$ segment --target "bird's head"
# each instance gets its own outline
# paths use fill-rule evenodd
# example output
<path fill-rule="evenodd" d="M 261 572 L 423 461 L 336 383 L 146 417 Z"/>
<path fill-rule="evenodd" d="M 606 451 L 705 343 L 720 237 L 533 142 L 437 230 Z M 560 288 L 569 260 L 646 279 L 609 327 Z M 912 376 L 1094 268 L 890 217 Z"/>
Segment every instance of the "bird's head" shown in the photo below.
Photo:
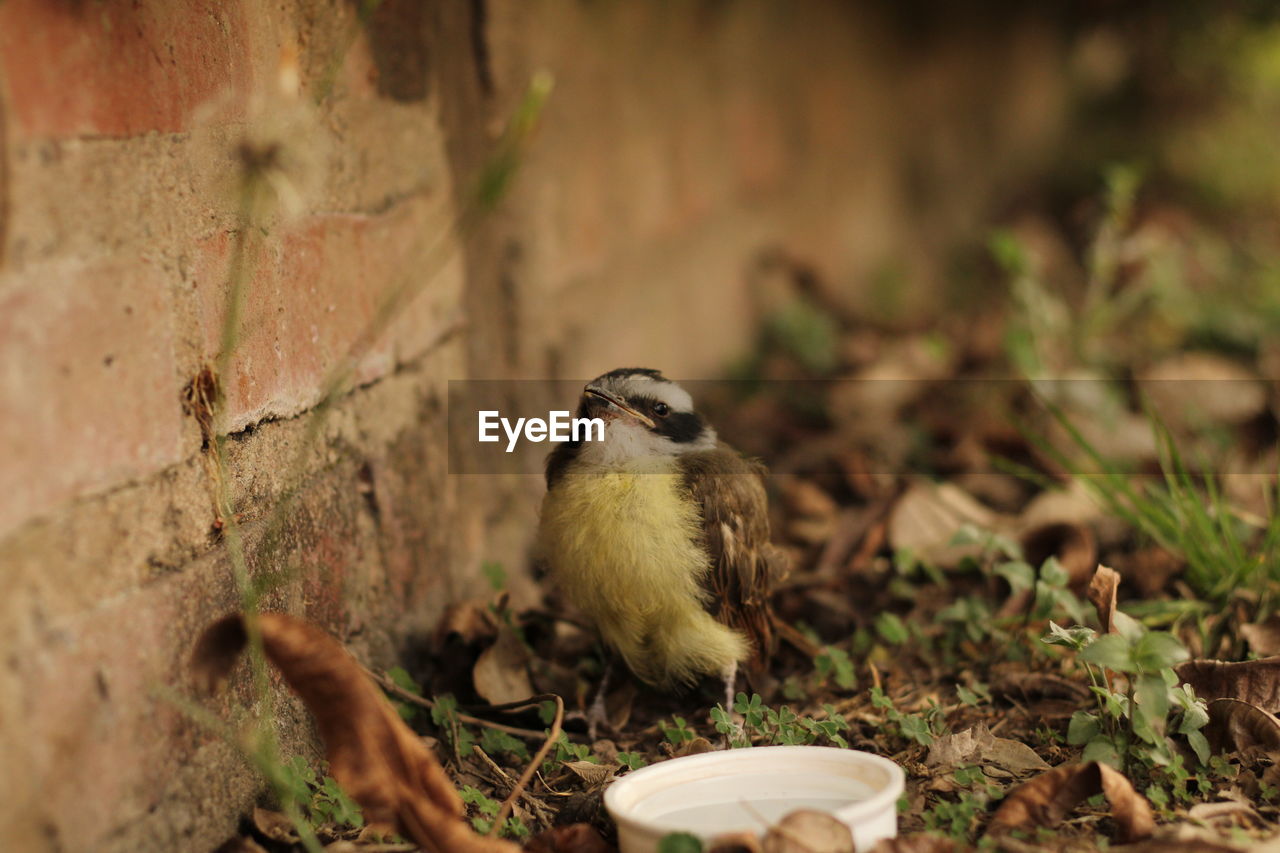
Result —
<path fill-rule="evenodd" d="M 688 452 L 711 449 L 716 445 L 716 432 L 695 410 L 690 394 L 656 370 L 641 368 L 620 368 L 601 375 L 584 386 L 577 417 L 602 418 L 605 422 L 604 441 L 585 444 L 583 452 L 590 456 L 616 461 L 648 456 L 673 456 Z"/>

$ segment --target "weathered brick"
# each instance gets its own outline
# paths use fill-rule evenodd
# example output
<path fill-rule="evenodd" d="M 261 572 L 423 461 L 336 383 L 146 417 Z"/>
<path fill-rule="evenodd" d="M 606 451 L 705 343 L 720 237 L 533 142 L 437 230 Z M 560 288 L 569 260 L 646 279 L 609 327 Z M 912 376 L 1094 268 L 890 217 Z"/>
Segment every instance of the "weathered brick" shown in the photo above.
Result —
<path fill-rule="evenodd" d="M 50 611 L 40 587 L 20 582 L 0 604 L 0 648 L 24 649 L 0 671 L 0 750 L 9 766 L 21 766 L 31 790 L 43 792 L 24 819 L 52 827 L 64 850 L 138 849 L 120 839 L 151 836 L 149 849 L 173 849 L 184 830 L 177 811 L 155 818 L 152 809 L 165 799 L 189 808 L 209 795 L 200 787 L 178 791 L 187 764 L 219 740 L 219 734 L 202 728 L 179 705 L 193 696 L 188 667 L 189 651 L 202 626 L 239 605 L 231 562 L 221 550 L 142 587 L 102 600 L 96 608 Z M 378 548 L 358 524 L 363 499 L 350 487 L 352 461 L 346 463 L 311 479 L 282 530 L 283 548 L 269 568 L 290 571 L 293 580 L 269 597 L 264 607 L 289 610 L 343 635 L 351 604 L 369 587 Z M 298 752 L 309 728 L 304 714 L 273 675 L 288 753 Z M 229 690 L 208 704 L 226 718 L 252 698 L 242 667 Z M 224 749 L 223 766 L 237 777 L 231 787 L 242 804 L 259 784 L 257 774 L 248 767 L 227 767 Z M 246 540 L 252 549 L 267 527 L 265 519 L 245 525 Z M 223 814 L 204 817 L 231 832 L 234 815 Z M 378 613 L 388 600 L 384 597 L 367 612 Z"/>
<path fill-rule="evenodd" d="M 366 339 L 385 297 L 398 288 L 413 297 L 395 321 L 366 345 L 351 380 L 360 385 L 390 373 L 398 359 L 411 359 L 431 344 L 458 303 L 461 286 L 461 269 L 457 252 L 448 248 L 451 243 L 449 206 L 439 198 L 416 194 L 377 214 L 318 214 L 284 226 L 264 240 L 250 240 L 241 326 L 225 385 L 229 409 L 228 427 L 232 431 L 267 416 L 290 416 L 316 403 L 326 379 L 357 343 Z M 218 354 L 227 295 L 233 236 L 221 231 L 203 241 L 194 267 L 205 359 L 212 364 Z"/>
<path fill-rule="evenodd" d="M 180 459 L 181 417 L 178 378 L 174 370 L 170 298 L 164 278 L 149 264 L 136 256 L 83 265 L 72 262 L 50 262 L 27 270 L 20 281 L 11 276 L 0 277 L 0 425 L 0 480 L 7 484 L 0 494 L 0 533 L 64 500 L 151 473 Z"/>
<path fill-rule="evenodd" d="M 0 65 L 7 88 L 13 131 L 21 137 L 92 135 L 125 136 L 154 131 L 177 131 L 187 128 L 199 106 L 219 96 L 241 106 L 250 83 L 248 20 L 241 2 L 214 0 L 83 3 L 70 0 L 10 0 L 0 5 Z"/>

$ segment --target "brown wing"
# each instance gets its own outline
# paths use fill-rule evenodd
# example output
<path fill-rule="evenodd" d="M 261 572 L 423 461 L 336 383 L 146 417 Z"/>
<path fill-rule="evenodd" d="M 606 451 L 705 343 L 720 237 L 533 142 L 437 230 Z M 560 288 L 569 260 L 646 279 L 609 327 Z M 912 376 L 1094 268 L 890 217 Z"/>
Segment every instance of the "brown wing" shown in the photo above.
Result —
<path fill-rule="evenodd" d="M 684 486 L 701 506 L 704 544 L 711 558 L 711 571 L 703 583 L 709 594 L 707 607 L 719 621 L 743 632 L 753 643 L 754 651 L 751 666 L 758 669 L 764 666 L 774 649 L 773 618 L 770 603 L 772 592 L 788 571 L 786 556 L 771 544 L 763 465 L 745 458 L 728 446 L 722 445 L 714 450 L 686 454 L 679 457 Z"/>

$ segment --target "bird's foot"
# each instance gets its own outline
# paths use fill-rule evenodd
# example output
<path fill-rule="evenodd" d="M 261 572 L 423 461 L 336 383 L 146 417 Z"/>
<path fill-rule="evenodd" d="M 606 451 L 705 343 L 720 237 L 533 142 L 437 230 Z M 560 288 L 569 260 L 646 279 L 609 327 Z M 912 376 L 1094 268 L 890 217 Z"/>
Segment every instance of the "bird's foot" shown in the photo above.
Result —
<path fill-rule="evenodd" d="M 588 737 L 593 743 L 602 731 L 612 732 L 612 725 L 609 721 L 603 693 L 599 693 L 586 711 L 574 711 L 566 713 L 565 721 L 581 721 L 586 723 Z"/>
<path fill-rule="evenodd" d="M 585 716 L 588 728 L 588 737 L 593 743 L 597 738 L 598 734 L 602 728 L 607 730 L 611 729 L 606 706 L 604 690 L 600 690 L 594 699 Z"/>

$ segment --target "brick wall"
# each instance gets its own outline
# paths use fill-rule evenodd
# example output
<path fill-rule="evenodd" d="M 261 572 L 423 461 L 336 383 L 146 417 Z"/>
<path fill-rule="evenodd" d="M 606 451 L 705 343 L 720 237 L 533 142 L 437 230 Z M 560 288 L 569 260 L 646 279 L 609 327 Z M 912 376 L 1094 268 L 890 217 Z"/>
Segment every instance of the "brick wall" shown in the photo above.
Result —
<path fill-rule="evenodd" d="M 274 566 L 295 574 L 270 602 L 326 624 L 371 661 L 387 662 L 452 599 L 475 589 L 482 558 L 520 567 L 540 484 L 445 475 L 444 382 L 466 376 L 588 376 L 623 363 L 653 364 L 681 376 L 711 376 L 747 343 L 754 313 L 743 287 L 761 252 L 780 247 L 810 261 L 850 304 L 866 304 L 870 282 L 890 263 L 904 264 L 905 302 L 927 300 L 938 280 L 937 250 L 976 225 L 989 199 L 1053 149 L 1064 99 L 1051 40 L 1032 22 L 1006 24 L 1008 39 L 953 29 L 920 59 L 890 22 L 831 3 L 385 2 L 363 23 L 356 2 L 6 0 L 0 7 L 0 566 L 6 585 L 0 604 L 0 806 L 7 843 L 24 850 L 204 849 L 229 834 L 259 783 L 226 742 L 194 725 L 164 694 L 187 689 L 183 662 L 197 629 L 238 601 L 214 509 L 211 462 L 183 389 L 217 358 L 235 247 L 244 240 L 246 295 L 241 333 L 226 376 L 231 489 L 251 550 L 269 530 L 326 376 L 363 333 L 387 289 L 409 282 L 421 293 L 366 351 L 315 444 L 300 455 L 301 492 L 284 522 Z M 448 228 L 531 73 L 549 69 L 557 84 L 512 196 L 460 246 Z M 282 144 L 289 204 L 268 207 L 245 235 L 236 188 L 244 141 Z M 312 749 L 306 718 L 282 690 L 280 730 L 289 750 Z M 281 89 L 282 60 L 300 80 L 296 98 Z M 219 701 L 225 714 L 244 704 L 244 684 Z"/>

